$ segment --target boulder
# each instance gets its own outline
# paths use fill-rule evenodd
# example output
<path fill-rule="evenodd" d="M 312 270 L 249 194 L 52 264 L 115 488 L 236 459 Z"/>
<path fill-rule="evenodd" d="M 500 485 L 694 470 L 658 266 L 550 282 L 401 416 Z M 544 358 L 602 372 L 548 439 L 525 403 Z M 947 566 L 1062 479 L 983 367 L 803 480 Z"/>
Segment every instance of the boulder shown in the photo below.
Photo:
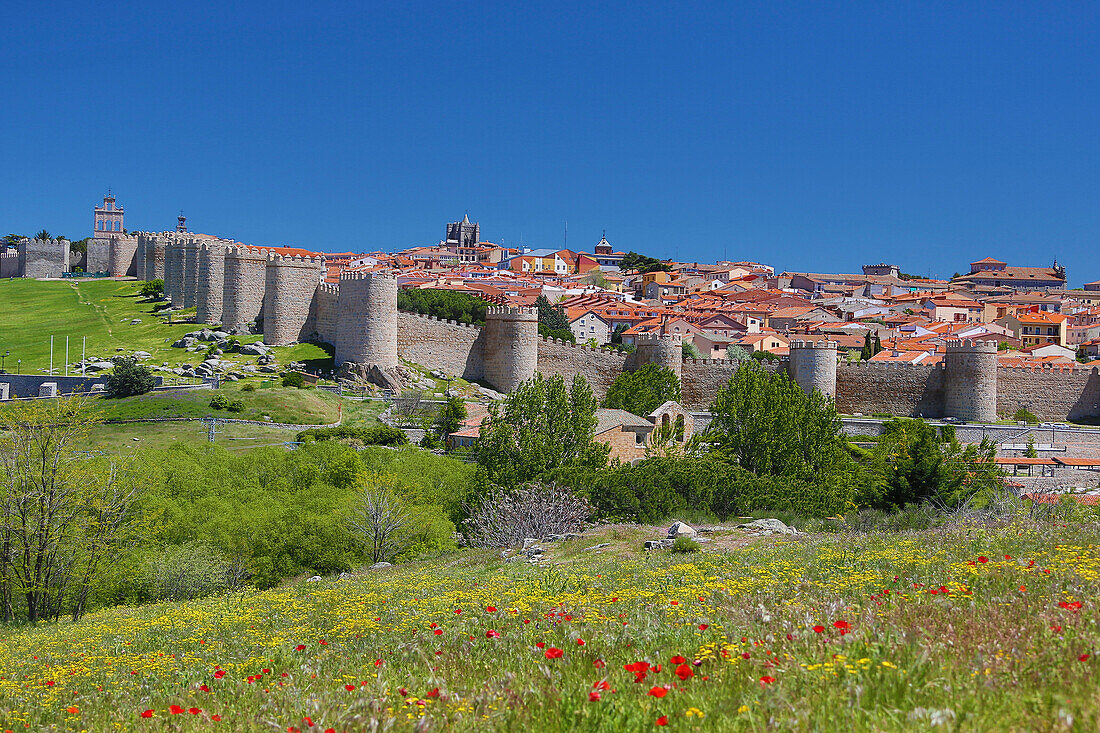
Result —
<path fill-rule="evenodd" d="M 193 336 L 186 336 L 170 344 L 174 348 L 190 348 L 195 344 L 196 340 Z"/>
<path fill-rule="evenodd" d="M 687 537 L 691 538 L 697 536 L 697 531 L 682 521 L 675 521 L 670 527 L 668 531 L 668 537 L 673 539 L 677 537 Z"/>
<path fill-rule="evenodd" d="M 225 340 L 230 338 L 230 334 L 227 332 L 219 330 L 213 331 L 213 336 L 218 340 Z"/>
<path fill-rule="evenodd" d="M 779 520 L 772 518 L 765 518 L 738 525 L 738 528 L 745 530 L 752 534 L 760 536 L 779 534 L 794 535 L 798 534 L 798 530 L 793 527 L 788 526 Z"/>
<path fill-rule="evenodd" d="M 486 387 L 479 387 L 478 391 L 481 396 L 494 400 L 502 400 L 506 398 L 506 395 Z"/>
<path fill-rule="evenodd" d="M 307 582 L 318 582 L 323 580 L 322 576 L 317 575 L 319 576 L 313 576 L 307 579 Z"/>
<path fill-rule="evenodd" d="M 142 323 L 142 319 L 134 319 L 130 320 L 130 325 L 138 325 Z"/>
<path fill-rule="evenodd" d="M 537 545 L 540 540 L 536 538 L 525 538 L 523 542 L 522 549 L 526 550 Z"/>
<path fill-rule="evenodd" d="M 85 369 L 89 371 L 99 371 L 112 368 L 113 364 L 112 362 L 102 361 L 96 361 L 98 362 L 93 362 L 86 365 Z"/>
<path fill-rule="evenodd" d="M 258 343 L 256 344 L 248 344 L 241 346 L 240 353 L 246 355 L 262 356 L 268 354 L 268 349 L 263 345 Z"/>
<path fill-rule="evenodd" d="M 384 562 L 379 562 L 372 565 L 370 569 L 374 570 L 392 567 L 391 563 L 386 562 L 382 561 Z"/>
<path fill-rule="evenodd" d="M 143 360 L 151 358 L 153 356 L 149 352 L 141 351 L 136 351 L 132 354 L 134 358 L 139 360 Z"/>
<path fill-rule="evenodd" d="M 644 549 L 647 551 L 657 549 L 667 549 L 672 547 L 674 540 L 672 539 L 663 539 L 659 540 L 649 540 L 644 543 Z"/>

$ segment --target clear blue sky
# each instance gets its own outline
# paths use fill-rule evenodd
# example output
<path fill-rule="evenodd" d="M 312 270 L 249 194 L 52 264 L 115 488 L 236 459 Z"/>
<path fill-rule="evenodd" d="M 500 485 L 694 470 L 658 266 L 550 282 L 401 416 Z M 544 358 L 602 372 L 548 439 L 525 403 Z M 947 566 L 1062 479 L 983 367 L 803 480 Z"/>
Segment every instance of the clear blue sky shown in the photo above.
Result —
<path fill-rule="evenodd" d="M 1100 279 L 1100 7 L 1094 3 L 592 3 L 220 2 L 9 3 L 5 10 L 0 115 L 0 230 L 27 233 L 43 228 L 77 238 L 91 234 L 93 205 L 109 185 L 126 208 L 129 229 L 171 229 L 182 207 L 194 230 L 264 244 L 285 244 L 329 251 L 387 249 L 436 242 L 465 210 L 482 223 L 483 239 L 536 246 L 561 246 L 566 220 L 572 249 L 591 248 L 605 228 L 615 246 L 683 260 L 756 259 L 784 269 L 853 271 L 866 262 L 888 260 L 911 272 L 946 276 L 989 254 L 1016 264 L 1047 265 L 1057 255 L 1074 283 Z"/>

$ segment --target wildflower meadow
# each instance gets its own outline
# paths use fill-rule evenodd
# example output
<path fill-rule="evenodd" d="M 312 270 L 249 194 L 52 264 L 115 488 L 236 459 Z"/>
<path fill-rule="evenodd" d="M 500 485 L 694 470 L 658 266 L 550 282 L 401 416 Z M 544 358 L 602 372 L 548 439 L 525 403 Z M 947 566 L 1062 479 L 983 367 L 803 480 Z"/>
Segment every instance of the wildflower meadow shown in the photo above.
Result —
<path fill-rule="evenodd" d="M 828 729 L 1096 730 L 1100 723 L 1098 598 L 1100 590 L 1100 535 L 1095 524 L 1039 525 L 1021 522 L 990 527 L 952 527 L 913 533 L 831 534 L 759 539 L 731 548 L 683 554 L 640 551 L 641 530 L 623 527 L 602 528 L 553 548 L 544 564 L 506 563 L 496 552 L 467 550 L 432 560 L 316 582 L 299 581 L 266 591 L 247 590 L 189 602 L 111 608 L 90 613 L 82 621 L 5 629 L 0 654 L 0 716 L 5 730 L 242 730 L 269 731 L 482 730 L 561 731 Z"/>

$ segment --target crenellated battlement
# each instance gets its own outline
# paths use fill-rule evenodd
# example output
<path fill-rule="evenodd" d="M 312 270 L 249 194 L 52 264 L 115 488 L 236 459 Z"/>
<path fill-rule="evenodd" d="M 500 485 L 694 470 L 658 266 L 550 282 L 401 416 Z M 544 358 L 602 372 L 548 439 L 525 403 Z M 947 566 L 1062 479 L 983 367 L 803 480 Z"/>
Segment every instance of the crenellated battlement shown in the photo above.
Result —
<path fill-rule="evenodd" d="M 300 255 L 284 255 L 268 251 L 266 259 L 269 266 L 320 268 L 324 265 L 324 259 L 319 257 Z"/>
<path fill-rule="evenodd" d="M 527 320 L 534 319 L 537 321 L 538 315 L 538 309 L 529 307 L 501 306 L 489 306 L 487 309 L 487 318 L 491 317 L 498 319 Z"/>
<path fill-rule="evenodd" d="M 648 344 L 654 344 L 665 343 L 674 344 L 678 346 L 682 346 L 683 338 L 680 334 L 639 333 L 635 338 L 635 345 Z"/>
<path fill-rule="evenodd" d="M 378 280 L 376 281 L 389 280 L 396 282 L 396 276 L 391 271 L 345 271 L 340 272 L 340 278 L 341 282 L 345 281 L 362 280 Z"/>
<path fill-rule="evenodd" d="M 813 340 L 804 340 L 796 339 L 789 342 L 789 349 L 806 349 L 829 350 L 836 351 L 838 348 L 838 343 L 834 341 L 824 340 L 815 341 Z"/>
<path fill-rule="evenodd" d="M 948 353 L 975 353 L 996 354 L 998 351 L 998 343 L 990 341 L 976 341 L 967 339 L 965 340 L 948 340 L 946 343 L 946 349 Z"/>

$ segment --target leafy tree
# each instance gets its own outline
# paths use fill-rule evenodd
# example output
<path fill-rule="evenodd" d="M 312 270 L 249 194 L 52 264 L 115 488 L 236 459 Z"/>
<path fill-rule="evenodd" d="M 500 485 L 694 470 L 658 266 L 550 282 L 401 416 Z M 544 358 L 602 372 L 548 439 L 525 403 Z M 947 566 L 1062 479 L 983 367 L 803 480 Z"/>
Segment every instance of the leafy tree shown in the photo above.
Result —
<path fill-rule="evenodd" d="M 876 330 L 874 337 L 874 342 L 872 348 L 873 353 L 872 356 L 877 354 L 881 352 L 883 348 L 880 337 L 880 335 Z"/>
<path fill-rule="evenodd" d="M 753 351 L 750 355 L 752 359 L 758 362 L 767 361 L 779 361 L 780 359 L 779 355 L 766 350 L 761 350 L 757 351 Z"/>
<path fill-rule="evenodd" d="M 629 251 L 623 258 L 620 264 L 620 269 L 625 270 L 635 270 L 642 274 L 655 271 L 671 271 L 671 266 L 655 258 L 639 254 L 633 251 Z"/>
<path fill-rule="evenodd" d="M 34 236 L 35 239 L 44 240 L 48 240 L 53 238 L 49 231 L 43 229 L 36 233 Z"/>
<path fill-rule="evenodd" d="M 1039 423 L 1039 418 L 1026 408 L 1021 407 L 1013 414 L 1013 420 L 1019 422 L 1023 422 L 1031 424 Z"/>
<path fill-rule="evenodd" d="M 502 409 L 495 404 L 490 407 L 490 415 L 483 425 L 477 455 L 480 484 L 493 484 L 509 488 L 532 481 L 544 473 L 558 468 L 583 466 L 597 468 L 606 465 L 609 447 L 594 440 L 597 403 L 590 386 L 582 376 L 575 377 L 571 387 L 567 389 L 563 377 L 555 375 L 547 379 L 537 372 L 535 377 L 522 384 L 509 396 Z"/>
<path fill-rule="evenodd" d="M 538 312 L 539 323 L 543 325 L 548 329 L 552 331 L 561 330 L 570 330 L 571 327 L 563 308 L 559 305 L 552 305 L 544 295 L 540 295 L 536 300 L 536 305 Z"/>
<path fill-rule="evenodd" d="M 683 341 L 681 348 L 681 355 L 683 359 L 696 359 L 703 358 L 703 356 L 699 350 L 692 341 Z"/>
<path fill-rule="evenodd" d="M 436 430 L 440 438 L 444 438 L 458 430 L 468 414 L 465 402 L 457 397 L 449 397 L 440 410 L 435 422 Z"/>
<path fill-rule="evenodd" d="M 282 375 L 281 382 L 282 386 L 300 389 L 304 388 L 305 382 L 303 376 L 297 372 L 287 372 Z"/>
<path fill-rule="evenodd" d="M 1076 353 L 1076 360 L 1081 363 L 1088 363 L 1091 358 L 1088 353 L 1085 346 L 1081 345 L 1078 349 Z"/>
<path fill-rule="evenodd" d="M 670 400 L 679 402 L 682 398 L 680 380 L 672 370 L 652 364 L 647 364 L 633 372 L 625 372 L 616 377 L 609 388 L 603 404 L 607 408 L 622 409 L 642 417 L 647 416 L 661 405 Z"/>
<path fill-rule="evenodd" d="M 74 242 L 70 242 L 70 252 L 73 253 L 86 254 L 87 250 L 87 243 L 90 238 L 85 238 Z"/>
<path fill-rule="evenodd" d="M 473 325 L 484 325 L 489 302 L 471 294 L 449 290 L 430 288 L 425 289 L 413 288 L 402 288 L 398 293 L 398 308 L 402 310 Z"/>
<path fill-rule="evenodd" d="M 21 241 L 27 237 L 25 235 L 9 233 L 0 240 L 0 244 L 7 246 L 16 246 Z"/>
<path fill-rule="evenodd" d="M 622 344 L 623 336 L 624 332 L 629 329 L 629 325 L 621 323 L 615 326 L 610 336 L 609 342 L 612 344 Z"/>
<path fill-rule="evenodd" d="M 745 362 L 726 386 L 719 389 L 711 408 L 714 418 L 704 438 L 714 444 L 719 453 L 744 469 L 758 476 L 770 476 L 852 489 L 857 468 L 847 449 L 847 441 L 842 434 L 842 424 L 833 402 L 816 390 L 808 396 L 785 372 L 770 373 L 756 362 Z"/>
<path fill-rule="evenodd" d="M 159 299 L 164 294 L 164 283 L 163 279 L 153 279 L 141 283 L 139 287 L 138 294 L 144 297 L 155 299 Z"/>
<path fill-rule="evenodd" d="M 107 377 L 105 385 L 106 393 L 112 397 L 125 397 L 149 393 L 156 387 L 156 380 L 151 369 L 141 364 L 133 357 L 115 357 L 112 373 Z"/>

